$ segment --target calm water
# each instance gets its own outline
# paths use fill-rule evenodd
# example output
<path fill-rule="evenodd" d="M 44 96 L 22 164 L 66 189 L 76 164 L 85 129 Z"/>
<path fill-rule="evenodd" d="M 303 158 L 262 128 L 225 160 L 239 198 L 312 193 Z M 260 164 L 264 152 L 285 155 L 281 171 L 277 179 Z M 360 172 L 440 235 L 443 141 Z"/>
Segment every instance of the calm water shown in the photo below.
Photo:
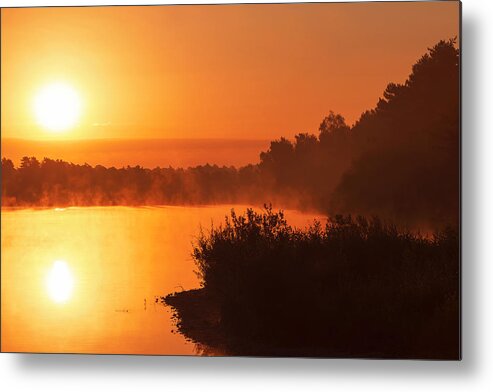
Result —
<path fill-rule="evenodd" d="M 191 244 L 201 225 L 208 229 L 212 220 L 218 224 L 230 210 L 230 206 L 208 207 L 171 207 L 149 208 L 105 207 L 32 210 L 2 211 L 1 232 L 1 307 L 2 351 L 105 353 L 162 354 L 200 354 L 200 349 L 179 334 L 173 332 L 174 327 L 169 308 L 154 303 L 155 296 L 199 287 L 199 282 L 193 271 L 195 267 L 190 256 Z M 286 210 L 288 222 L 299 227 L 305 226 L 313 220 L 314 216 Z M 52 293 L 66 293 L 68 281 L 73 282 L 72 290 L 64 302 L 57 302 Z M 52 273 L 61 262 L 66 267 L 61 274 Z M 235 206 L 237 212 L 243 211 L 245 207 Z"/>

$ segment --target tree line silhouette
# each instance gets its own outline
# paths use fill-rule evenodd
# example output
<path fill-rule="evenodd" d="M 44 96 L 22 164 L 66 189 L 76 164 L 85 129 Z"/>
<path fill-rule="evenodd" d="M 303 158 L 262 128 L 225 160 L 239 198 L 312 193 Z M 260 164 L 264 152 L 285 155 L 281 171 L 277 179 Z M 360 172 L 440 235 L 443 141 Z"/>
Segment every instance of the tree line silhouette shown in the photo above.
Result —
<path fill-rule="evenodd" d="M 205 165 L 188 168 L 159 168 L 149 169 L 138 166 L 121 168 L 81 165 L 46 158 L 40 161 L 33 157 L 24 157 L 17 168 L 10 159 L 2 158 L 2 206 L 122 205 L 163 204 L 262 203 L 269 202 L 281 204 L 286 208 L 315 209 L 329 214 L 348 213 L 375 215 L 397 222 L 414 225 L 457 225 L 459 217 L 460 148 L 459 143 L 459 53 L 455 39 L 439 42 L 415 63 L 407 80 L 402 84 L 390 83 L 374 108 L 363 113 L 353 126 L 348 126 L 341 115 L 330 112 L 321 123 L 317 135 L 303 132 L 296 135 L 294 142 L 284 138 L 272 141 L 268 150 L 260 153 L 260 162 L 239 168 Z"/>

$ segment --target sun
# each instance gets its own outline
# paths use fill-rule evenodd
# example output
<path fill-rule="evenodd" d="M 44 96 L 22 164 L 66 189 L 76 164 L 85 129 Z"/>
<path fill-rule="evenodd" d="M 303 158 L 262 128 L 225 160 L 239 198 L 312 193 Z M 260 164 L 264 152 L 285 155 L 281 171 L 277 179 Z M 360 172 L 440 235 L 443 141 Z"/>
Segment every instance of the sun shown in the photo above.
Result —
<path fill-rule="evenodd" d="M 62 83 L 53 83 L 43 87 L 36 95 L 34 101 L 34 111 L 37 122 L 45 129 L 52 132 L 62 132 L 74 127 L 79 119 L 81 111 L 81 101 L 77 90 L 68 84 Z"/>
<path fill-rule="evenodd" d="M 46 277 L 46 287 L 48 294 L 53 301 L 57 303 L 65 303 L 71 298 L 73 290 L 74 282 L 72 274 L 68 265 L 65 261 L 59 260 L 54 262 Z"/>

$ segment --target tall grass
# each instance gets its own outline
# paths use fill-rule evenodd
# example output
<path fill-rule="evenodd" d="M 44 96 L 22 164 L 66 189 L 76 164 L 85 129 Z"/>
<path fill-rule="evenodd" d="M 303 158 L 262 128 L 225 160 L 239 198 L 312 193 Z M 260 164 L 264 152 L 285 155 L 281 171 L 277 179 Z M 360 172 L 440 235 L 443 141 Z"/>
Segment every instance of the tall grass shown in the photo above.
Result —
<path fill-rule="evenodd" d="M 394 226 L 375 219 L 336 216 L 324 225 L 316 221 L 306 230 L 295 229 L 288 224 L 282 211 L 275 212 L 268 206 L 260 214 L 249 208 L 242 216 L 232 211 L 223 224 L 206 232 L 202 231 L 193 247 L 193 257 L 207 297 L 220 309 L 220 330 L 242 344 L 242 354 L 260 354 L 256 348 L 264 346 L 263 353 L 271 354 L 371 356 L 421 358 L 457 358 L 459 354 L 459 246 L 458 233 L 451 229 L 438 232 L 431 238 L 400 231 Z"/>

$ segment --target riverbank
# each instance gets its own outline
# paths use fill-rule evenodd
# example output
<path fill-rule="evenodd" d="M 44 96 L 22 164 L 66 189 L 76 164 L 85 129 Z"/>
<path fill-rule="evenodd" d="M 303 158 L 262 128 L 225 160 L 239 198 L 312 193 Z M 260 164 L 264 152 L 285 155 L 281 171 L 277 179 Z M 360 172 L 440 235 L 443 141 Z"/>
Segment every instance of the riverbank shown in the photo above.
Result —
<path fill-rule="evenodd" d="M 224 224 L 198 236 L 193 248 L 193 255 L 203 289 L 167 295 L 162 301 L 174 308 L 178 331 L 198 344 L 214 348 L 231 355 L 330 357 L 456 359 L 460 358 L 459 309 L 459 245 L 457 233 L 453 228 L 438 232 L 431 238 L 399 230 L 377 219 L 337 217 L 323 227 L 318 221 L 303 231 L 288 225 L 283 213 L 267 208 L 261 214 L 249 209 L 242 215 L 231 214 Z"/>
<path fill-rule="evenodd" d="M 196 344 L 205 355 L 257 356 L 310 357 L 372 357 L 372 353 L 352 353 L 346 350 L 338 350 L 334 348 L 320 347 L 296 347 L 296 339 L 291 347 L 276 347 L 269 343 L 256 340 L 251 340 L 239 335 L 235 335 L 226 330 L 221 323 L 221 313 L 216 301 L 209 297 L 204 289 L 196 289 L 187 291 L 173 293 L 161 298 L 162 303 L 173 308 L 173 318 L 176 324 L 177 331 Z"/>

